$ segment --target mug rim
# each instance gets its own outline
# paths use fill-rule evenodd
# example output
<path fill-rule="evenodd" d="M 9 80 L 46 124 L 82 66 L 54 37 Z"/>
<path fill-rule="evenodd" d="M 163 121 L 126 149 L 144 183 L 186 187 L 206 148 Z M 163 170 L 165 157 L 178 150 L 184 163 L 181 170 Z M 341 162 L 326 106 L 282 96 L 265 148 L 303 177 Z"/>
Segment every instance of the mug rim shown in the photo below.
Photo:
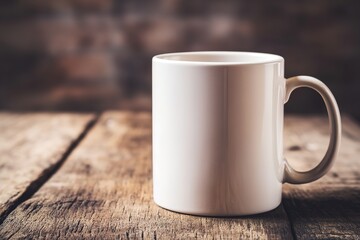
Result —
<path fill-rule="evenodd" d="M 254 65 L 263 64 L 284 62 L 284 58 L 278 55 L 269 53 L 254 52 L 236 51 L 190 51 L 188 52 L 180 52 L 166 53 L 157 55 L 152 58 L 153 62 L 157 62 L 174 64 L 195 65 L 223 66 L 232 65 Z M 212 61 L 194 60 L 178 59 L 185 56 L 192 56 L 196 59 L 196 56 L 231 56 L 229 55 L 247 57 L 253 57 L 258 58 L 258 60 L 246 61 Z"/>

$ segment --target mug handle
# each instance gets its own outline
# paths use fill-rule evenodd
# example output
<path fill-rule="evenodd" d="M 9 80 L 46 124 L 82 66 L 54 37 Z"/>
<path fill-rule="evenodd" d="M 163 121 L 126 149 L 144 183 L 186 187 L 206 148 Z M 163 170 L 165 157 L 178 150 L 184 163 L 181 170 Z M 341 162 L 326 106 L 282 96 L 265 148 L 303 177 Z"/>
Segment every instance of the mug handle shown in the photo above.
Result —
<path fill-rule="evenodd" d="M 285 165 L 283 182 L 295 184 L 302 184 L 311 182 L 316 180 L 320 178 L 328 172 L 333 164 L 334 160 L 339 148 L 341 137 L 341 120 L 339 111 L 337 103 L 333 95 L 329 89 L 324 83 L 317 79 L 313 77 L 307 76 L 298 76 L 287 79 L 286 83 L 285 104 L 289 98 L 292 91 L 300 87 L 307 87 L 313 89 L 319 93 L 325 103 L 328 115 L 331 132 L 330 140 L 327 151 L 325 155 L 319 164 L 314 168 L 308 171 L 301 172 L 294 169 L 285 161 Z"/>

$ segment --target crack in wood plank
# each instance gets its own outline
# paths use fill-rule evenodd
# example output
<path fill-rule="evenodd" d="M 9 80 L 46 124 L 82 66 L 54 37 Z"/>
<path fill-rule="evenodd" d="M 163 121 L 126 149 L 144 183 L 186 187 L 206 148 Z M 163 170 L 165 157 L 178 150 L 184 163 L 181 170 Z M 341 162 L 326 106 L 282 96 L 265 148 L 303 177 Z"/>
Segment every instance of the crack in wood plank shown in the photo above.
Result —
<path fill-rule="evenodd" d="M 292 220 L 287 209 L 287 208 L 283 202 L 282 201 L 281 205 L 283 208 L 289 223 L 290 228 L 292 236 L 292 238 L 293 240 L 297 240 L 297 238 L 295 228 Z"/>
<path fill-rule="evenodd" d="M 89 120 L 85 126 L 83 130 L 75 140 L 71 142 L 68 148 L 63 154 L 61 158 L 56 162 L 50 165 L 43 169 L 41 173 L 39 174 L 37 179 L 31 181 L 27 187 L 23 191 L 14 201 L 8 203 L 7 208 L 1 213 L 0 218 L 0 226 L 9 214 L 18 206 L 34 195 L 61 167 L 71 153 L 79 144 L 95 124 L 99 117 L 98 113 L 94 118 Z M 10 197 L 12 200 L 18 193 Z"/>

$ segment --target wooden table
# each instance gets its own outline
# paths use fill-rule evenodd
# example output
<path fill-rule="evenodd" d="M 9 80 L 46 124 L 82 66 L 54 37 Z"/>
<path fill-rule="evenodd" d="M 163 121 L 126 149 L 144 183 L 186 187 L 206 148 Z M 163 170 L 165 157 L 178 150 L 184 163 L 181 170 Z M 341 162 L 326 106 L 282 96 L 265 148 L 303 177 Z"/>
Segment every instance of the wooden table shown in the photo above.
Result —
<path fill-rule="evenodd" d="M 110 239 L 191 239 L 195 238 L 218 239 L 246 238 L 261 239 L 312 239 L 316 238 L 329 239 L 360 239 L 360 129 L 349 117 L 343 117 L 343 139 L 340 153 L 332 170 L 324 177 L 315 183 L 302 185 L 284 185 L 282 205 L 270 212 L 253 216 L 234 218 L 209 218 L 185 215 L 167 211 L 156 206 L 152 200 L 151 155 L 151 115 L 147 113 L 117 112 L 106 112 L 99 116 L 94 114 L 36 113 L 0 113 L 0 239 L 14 238 L 77 239 L 83 238 Z M 328 143 L 328 126 L 327 119 L 322 117 L 302 117 L 290 116 L 285 119 L 285 154 L 290 161 L 297 169 L 306 169 L 317 163 L 324 153 Z"/>

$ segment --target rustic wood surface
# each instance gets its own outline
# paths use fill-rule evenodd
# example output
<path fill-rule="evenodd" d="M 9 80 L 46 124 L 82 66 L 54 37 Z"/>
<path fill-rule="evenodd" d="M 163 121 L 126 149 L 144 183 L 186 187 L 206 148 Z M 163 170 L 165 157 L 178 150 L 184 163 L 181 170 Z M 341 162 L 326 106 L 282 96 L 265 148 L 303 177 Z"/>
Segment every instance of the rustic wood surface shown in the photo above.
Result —
<path fill-rule="evenodd" d="M 0 216 L 0 223 L 13 208 L 26 197 L 32 194 L 61 163 L 69 150 L 73 147 L 77 140 L 88 124 L 94 117 L 94 115 L 66 114 L 22 114 L 0 113 Z"/>
<path fill-rule="evenodd" d="M 6 218 L 0 226 L 0 238 L 42 238 L 51 239 L 55 238 L 66 239 L 72 238 L 123 239 L 190 239 L 194 238 L 217 239 L 242 238 L 263 239 L 358 239 L 360 235 L 360 163 L 358 159 L 360 155 L 360 128 L 350 118 L 343 118 L 344 129 L 342 145 L 339 156 L 332 170 L 322 179 L 314 183 L 302 185 L 284 185 L 283 204 L 273 211 L 255 216 L 232 218 L 205 218 L 174 213 L 157 207 L 152 201 L 151 160 L 151 118 L 150 113 L 106 112 L 96 123 L 94 127 L 82 132 L 85 136 L 65 160 L 64 164 L 57 171 L 35 194 L 18 203 L 16 207 Z M 305 170 L 313 166 L 319 161 L 326 149 L 328 141 L 328 130 L 327 119 L 322 117 L 287 117 L 285 123 L 285 155 L 294 167 Z M 1 188 L 4 182 L 11 187 L 17 187 L 12 182 L 1 180 L 4 173 L 0 172 Z M 51 156 L 38 159 L 38 167 L 45 163 Z M 14 153 L 15 147 L 4 149 L 3 154 Z M 4 132 L 9 126 L 0 122 L 0 131 Z M 29 167 L 18 162 L 17 169 Z M 43 145 L 44 139 L 33 144 Z M 60 148 L 46 145 L 48 149 L 56 149 Z M 58 119 L 56 114 L 47 117 Z M 81 134 L 80 129 L 74 136 Z M 33 155 L 30 150 L 29 156 Z"/>
<path fill-rule="evenodd" d="M 352 121 L 348 117 L 343 117 L 343 135 L 342 142 L 338 157 L 332 169 L 321 179 L 313 183 L 295 186 L 286 184 L 284 185 L 283 203 L 294 230 L 297 239 L 360 239 L 360 128 Z M 307 170 L 317 164 L 325 152 L 329 141 L 329 134 L 327 118 L 302 118 L 303 122 L 298 118 L 291 117 L 286 119 L 285 146 L 294 151 L 287 151 L 286 156 L 293 165 L 300 169 Z"/>

